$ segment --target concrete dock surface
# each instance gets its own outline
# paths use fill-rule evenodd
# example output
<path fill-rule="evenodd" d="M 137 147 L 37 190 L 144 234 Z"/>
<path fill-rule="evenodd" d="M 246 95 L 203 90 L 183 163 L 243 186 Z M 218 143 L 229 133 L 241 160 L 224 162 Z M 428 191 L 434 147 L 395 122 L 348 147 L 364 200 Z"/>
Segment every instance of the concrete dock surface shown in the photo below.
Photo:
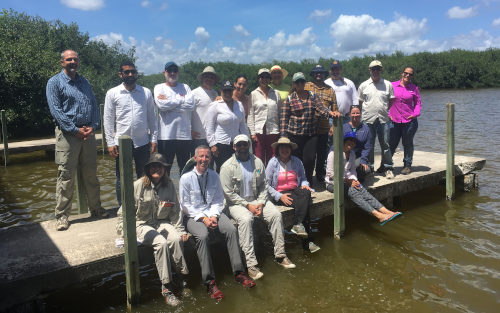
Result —
<path fill-rule="evenodd" d="M 8 142 L 8 150 L 9 154 L 29 153 L 31 152 L 44 150 L 45 151 L 55 151 L 55 138 L 48 138 L 46 139 L 41 139 L 24 141 L 12 142 Z M 102 135 L 99 133 L 95 134 L 97 147 L 100 147 L 102 138 Z M 0 152 L 3 153 L 4 147 L 2 143 L 0 146 Z"/>
<path fill-rule="evenodd" d="M 123 248 L 115 247 L 115 241 L 118 237 L 115 230 L 116 217 L 102 220 L 90 218 L 88 214 L 70 216 L 70 227 L 67 231 L 59 232 L 55 230 L 55 220 L 29 225 L 19 226 L 0 230 L 0 292 L 2 296 L 0 302 L 0 312 L 21 303 L 35 299 L 38 294 L 61 288 L 102 275 L 123 270 L 124 261 Z M 413 171 L 410 175 L 400 175 L 401 166 L 394 168 L 395 178 L 388 181 L 383 175 L 377 174 L 367 178 L 364 185 L 377 199 L 391 203 L 393 198 L 411 192 L 434 186 L 444 181 L 446 166 L 446 155 L 438 153 L 415 151 Z M 333 215 L 333 194 L 326 191 L 313 193 L 313 206 L 311 210 L 311 218 L 318 218 Z M 462 156 L 455 156 L 455 167 L 457 180 L 483 168 L 487 160 L 478 158 Z M 283 215 L 283 220 L 286 228 L 293 224 L 293 208 L 279 207 Z M 152 253 L 145 248 L 139 248 L 141 262 L 152 262 Z M 395 164 L 402 163 L 402 152 L 397 152 L 394 156 Z M 350 206 L 346 200 L 346 207 Z M 376 159 L 375 165 L 380 162 Z"/>

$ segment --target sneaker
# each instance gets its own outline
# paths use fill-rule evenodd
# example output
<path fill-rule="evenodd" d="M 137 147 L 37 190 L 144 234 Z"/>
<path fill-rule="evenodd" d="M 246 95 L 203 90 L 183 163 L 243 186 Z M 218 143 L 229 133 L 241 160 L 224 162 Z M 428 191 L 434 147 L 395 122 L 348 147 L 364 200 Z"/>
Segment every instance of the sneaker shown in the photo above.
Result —
<path fill-rule="evenodd" d="M 235 281 L 245 287 L 248 288 L 254 287 L 257 284 L 243 272 L 239 272 L 235 277 Z"/>
<path fill-rule="evenodd" d="M 393 174 L 392 170 L 388 170 L 386 171 L 385 172 L 385 177 L 388 179 L 392 179 L 394 178 L 394 174 Z"/>
<path fill-rule="evenodd" d="M 384 172 L 385 172 L 385 167 L 381 166 L 376 170 L 376 173 L 380 174 Z"/>
<path fill-rule="evenodd" d="M 67 216 L 65 215 L 63 215 L 57 219 L 56 228 L 57 231 L 63 231 L 68 229 L 69 227 L 69 221 Z"/>
<path fill-rule="evenodd" d="M 282 260 L 277 259 L 278 264 L 279 264 L 286 269 L 289 269 L 296 268 L 296 265 L 291 262 L 287 257 L 285 257 L 281 259 Z"/>
<path fill-rule="evenodd" d="M 309 241 L 308 247 L 310 252 L 313 253 L 314 253 L 320 250 L 321 248 L 315 244 L 315 243 L 311 241 L 310 243 Z"/>
<path fill-rule="evenodd" d="M 223 294 L 217 286 L 215 280 L 211 280 L 208 284 L 207 287 L 207 291 L 210 297 L 210 298 L 215 299 L 219 301 L 223 299 Z"/>
<path fill-rule="evenodd" d="M 400 173 L 403 175 L 406 175 L 411 173 L 411 171 L 410 167 L 406 167 L 406 165 L 401 171 Z"/>
<path fill-rule="evenodd" d="M 108 211 L 101 207 L 102 208 L 100 208 L 96 210 L 92 210 L 90 213 L 91 217 L 102 218 L 108 218 L 110 214 L 109 213 Z"/>
<path fill-rule="evenodd" d="M 264 275 L 260 270 L 259 268 L 255 266 L 250 266 L 252 267 L 248 267 L 248 274 L 253 280 L 257 280 L 263 276 Z"/>
<path fill-rule="evenodd" d="M 308 235 L 305 229 L 305 228 L 302 223 L 300 223 L 295 225 L 291 228 L 291 232 L 301 237 L 307 237 Z"/>
<path fill-rule="evenodd" d="M 180 304 L 180 300 L 167 288 L 163 286 L 162 287 L 162 295 L 165 299 L 165 301 L 168 305 L 173 306 L 177 306 Z"/>

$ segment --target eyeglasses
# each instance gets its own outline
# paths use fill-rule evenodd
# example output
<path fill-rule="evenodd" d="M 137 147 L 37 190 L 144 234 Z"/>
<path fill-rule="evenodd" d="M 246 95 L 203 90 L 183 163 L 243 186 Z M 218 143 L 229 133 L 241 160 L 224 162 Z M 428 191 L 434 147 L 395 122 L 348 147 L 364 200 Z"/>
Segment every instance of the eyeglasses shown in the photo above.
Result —
<path fill-rule="evenodd" d="M 137 70 L 133 69 L 135 70 L 125 70 L 121 72 L 124 73 L 126 75 L 128 75 L 133 74 L 133 75 L 137 74 Z"/>
<path fill-rule="evenodd" d="M 383 69 L 380 67 L 374 67 L 369 69 L 371 70 L 369 71 L 380 71 Z"/>
<path fill-rule="evenodd" d="M 403 72 L 403 75 L 413 77 L 414 74 L 413 73 Z"/>
<path fill-rule="evenodd" d="M 237 142 L 239 143 L 235 144 L 236 147 L 248 146 L 248 142 Z"/>
<path fill-rule="evenodd" d="M 271 76 L 269 75 L 261 75 L 260 78 L 263 79 L 271 79 Z"/>
<path fill-rule="evenodd" d="M 172 73 L 176 73 L 178 72 L 178 68 L 170 68 L 165 70 L 167 71 L 165 72 Z"/>
<path fill-rule="evenodd" d="M 79 58 L 67 58 L 64 60 L 68 62 L 75 61 L 75 62 L 79 61 Z"/>

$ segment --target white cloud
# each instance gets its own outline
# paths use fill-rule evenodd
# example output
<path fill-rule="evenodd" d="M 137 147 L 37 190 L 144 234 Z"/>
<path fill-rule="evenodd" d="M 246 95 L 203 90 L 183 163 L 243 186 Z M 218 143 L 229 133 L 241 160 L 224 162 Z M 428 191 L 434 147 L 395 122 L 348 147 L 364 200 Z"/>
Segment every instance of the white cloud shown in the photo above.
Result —
<path fill-rule="evenodd" d="M 500 26 L 500 18 L 496 18 L 498 19 L 493 20 L 492 25 L 493 26 L 497 27 Z"/>
<path fill-rule="evenodd" d="M 456 6 L 454 6 L 447 11 L 447 14 L 448 18 L 453 19 L 460 19 L 469 18 L 477 15 L 477 6 L 475 6 L 467 8 L 463 8 Z"/>
<path fill-rule="evenodd" d="M 66 6 L 72 8 L 81 10 L 86 11 L 98 10 L 104 7 L 104 0 L 61 0 L 61 3 Z"/>
<path fill-rule="evenodd" d="M 482 50 L 493 47 L 500 47 L 500 37 L 495 37 L 490 34 L 486 31 L 482 29 L 477 29 L 479 30 L 474 30 L 467 34 L 462 34 L 452 37 L 446 44 L 446 49 L 450 49 L 454 48 L 458 49 L 477 50 Z"/>
<path fill-rule="evenodd" d="M 210 37 L 210 35 L 208 31 L 203 27 L 199 26 L 200 27 L 197 27 L 194 33 L 196 37 L 201 43 L 206 44 L 208 41 Z"/>
<path fill-rule="evenodd" d="M 242 35 L 246 37 L 250 36 L 250 33 L 240 24 L 233 26 L 235 32 Z"/>
<path fill-rule="evenodd" d="M 149 7 L 151 5 L 150 1 L 142 1 L 141 4 L 142 7 Z"/>
<path fill-rule="evenodd" d="M 332 12 L 331 9 L 326 10 L 322 10 L 316 9 L 310 14 L 309 18 L 319 20 L 326 18 L 330 16 Z"/>
<path fill-rule="evenodd" d="M 312 27 L 309 27 L 305 29 L 299 34 L 290 34 L 286 43 L 287 46 L 298 46 L 309 45 L 315 42 L 316 36 L 310 32 L 312 32 Z"/>

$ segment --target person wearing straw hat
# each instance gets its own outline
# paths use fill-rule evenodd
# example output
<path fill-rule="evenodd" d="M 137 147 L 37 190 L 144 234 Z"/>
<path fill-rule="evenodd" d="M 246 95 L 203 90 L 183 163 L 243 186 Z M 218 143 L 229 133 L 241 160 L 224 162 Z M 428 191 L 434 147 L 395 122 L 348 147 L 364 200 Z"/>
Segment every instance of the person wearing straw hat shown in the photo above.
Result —
<path fill-rule="evenodd" d="M 175 268 L 175 272 L 179 278 L 179 287 L 184 289 L 186 286 L 184 276 L 188 274 L 188 270 L 183 253 L 183 242 L 187 241 L 189 236 L 183 225 L 182 213 L 173 181 L 168 177 L 167 170 L 169 165 L 161 154 L 154 153 L 144 167 L 144 176 L 134 182 L 135 216 L 137 237 L 141 244 L 153 248 L 156 266 L 162 285 L 162 293 L 168 305 L 177 306 L 180 302 L 173 292 L 174 286 L 173 281 L 172 268 Z M 118 234 L 122 236 L 123 228 L 123 222 L 122 207 L 119 208 L 116 229 Z"/>
<path fill-rule="evenodd" d="M 288 73 L 288 71 L 282 68 L 278 65 L 273 65 L 270 70 L 271 74 L 271 81 L 270 85 L 273 89 L 277 90 L 280 94 L 281 100 L 284 101 L 288 95 L 290 88 L 290 86 L 282 82 L 287 77 Z"/>
<path fill-rule="evenodd" d="M 197 79 L 202 85 L 192 91 L 194 99 L 195 109 L 192 114 L 191 126 L 192 142 L 192 150 L 191 155 L 194 155 L 194 149 L 200 145 L 209 145 L 206 139 L 205 122 L 206 114 L 211 103 L 215 100 L 218 95 L 217 91 L 213 89 L 220 79 L 212 66 L 206 66 L 202 72 L 198 74 Z"/>
<path fill-rule="evenodd" d="M 258 72 L 258 79 L 259 85 L 255 90 L 251 92 L 250 98 L 251 98 L 247 122 L 251 136 L 254 154 L 266 165 L 274 154 L 271 144 L 279 138 L 279 114 L 281 106 L 281 100 L 279 92 L 270 87 L 269 83 L 271 79 L 271 72 L 266 68 L 261 68 Z"/>
<path fill-rule="evenodd" d="M 282 217 L 280 212 L 269 199 L 264 166 L 261 160 L 249 152 L 250 139 L 245 135 L 238 135 L 234 140 L 234 155 L 223 164 L 221 171 L 221 183 L 223 188 L 227 206 L 232 217 L 237 222 L 240 247 L 245 255 L 249 276 L 256 281 L 264 275 L 257 266 L 258 264 L 255 252 L 253 236 L 253 222 L 257 219 L 263 220 L 267 225 L 273 239 L 275 260 L 283 267 L 288 269 L 296 267 L 287 257 L 285 251 L 285 244 Z"/>
<path fill-rule="evenodd" d="M 294 224 L 290 231 L 303 238 L 303 248 L 313 253 L 321 249 L 313 241 L 310 225 L 310 216 L 309 212 L 311 200 L 311 190 L 310 185 L 305 176 L 305 172 L 304 167 L 300 159 L 292 155 L 292 151 L 299 147 L 287 137 L 281 137 L 277 142 L 273 143 L 273 147 L 276 151 L 276 156 L 271 159 L 266 169 L 266 178 L 268 186 L 268 193 L 272 200 L 279 204 L 294 208 L 295 212 Z"/>

